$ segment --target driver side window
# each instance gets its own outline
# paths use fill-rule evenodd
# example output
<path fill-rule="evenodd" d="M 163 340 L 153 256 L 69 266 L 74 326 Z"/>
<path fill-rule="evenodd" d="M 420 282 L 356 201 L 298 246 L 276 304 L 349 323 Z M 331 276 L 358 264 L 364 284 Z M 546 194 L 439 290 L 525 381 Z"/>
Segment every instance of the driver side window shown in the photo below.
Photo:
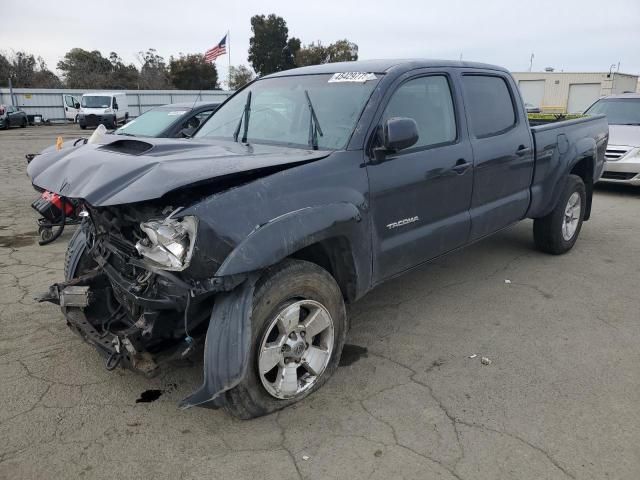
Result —
<path fill-rule="evenodd" d="M 411 79 L 400 86 L 394 93 L 387 105 L 381 120 L 383 125 L 388 119 L 395 117 L 404 117 L 414 119 L 418 128 L 419 138 L 416 144 L 411 147 L 412 149 L 453 142 L 457 137 L 457 132 L 453 102 L 451 92 L 447 78 L 443 75 L 435 75 Z"/>

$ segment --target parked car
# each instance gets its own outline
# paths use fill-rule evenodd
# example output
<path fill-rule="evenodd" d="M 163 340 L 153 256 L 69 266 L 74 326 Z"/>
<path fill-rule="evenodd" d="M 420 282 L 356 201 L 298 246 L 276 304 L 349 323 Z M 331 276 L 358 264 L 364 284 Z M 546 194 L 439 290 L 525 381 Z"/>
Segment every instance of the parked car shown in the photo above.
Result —
<path fill-rule="evenodd" d="M 126 123 L 129 117 L 129 113 L 126 93 L 122 92 L 115 92 L 111 93 L 103 92 L 97 93 L 87 93 L 82 95 L 80 103 L 80 110 L 78 114 L 78 122 L 81 129 L 84 129 L 102 124 L 109 128 L 116 129 L 120 123 Z"/>
<path fill-rule="evenodd" d="M 110 132 L 96 143 L 108 143 L 113 140 L 110 135 L 150 137 L 163 138 L 181 138 L 190 136 L 221 104 L 217 102 L 191 102 L 165 105 L 148 111 L 114 131 Z M 35 175 L 54 162 L 65 156 L 72 150 L 82 147 L 86 144 L 87 138 L 80 138 L 72 140 L 65 141 L 60 149 L 55 143 L 36 154 L 30 154 L 26 156 L 29 163 L 33 163 L 30 171 Z"/>
<path fill-rule="evenodd" d="M 114 131 L 115 135 L 123 135 L 144 137 L 173 138 L 189 137 L 204 123 L 220 104 L 220 102 L 186 102 L 166 105 L 152 109 Z"/>
<path fill-rule="evenodd" d="M 525 103 L 525 108 L 527 113 L 541 113 L 541 108 L 534 105 L 529 103 Z"/>
<path fill-rule="evenodd" d="M 28 124 L 27 114 L 22 110 L 18 107 L 13 106 L 9 105 L 0 105 L 0 128 L 8 129 L 12 126 L 19 126 L 25 128 Z"/>
<path fill-rule="evenodd" d="M 204 345 L 204 384 L 181 403 L 183 407 L 205 404 L 219 405 L 240 418 L 261 416 L 297 402 L 322 386 L 337 368 L 348 326 L 345 303 L 355 301 L 376 286 L 434 258 L 478 240 L 526 218 L 533 218 L 534 241 L 541 250 L 555 255 L 570 251 L 591 211 L 592 186 L 601 176 L 609 130 L 603 115 L 530 127 L 518 88 L 507 69 L 467 62 L 385 60 L 326 64 L 275 73 L 253 82 L 230 97 L 190 140 L 116 138 L 105 146 L 86 145 L 33 177 L 34 186 L 79 200 L 88 218 L 69 243 L 65 264 L 65 281 L 53 285 L 39 299 L 61 305 L 68 325 L 105 355 L 107 369 L 122 365 L 151 376 L 169 358 L 184 358 Z"/>
<path fill-rule="evenodd" d="M 602 182 L 627 184 L 640 187 L 640 94 L 628 93 L 608 96 L 598 100 L 586 110 L 585 115 L 606 115 L 609 126 L 610 137 L 606 152 L 606 161 L 603 174 L 600 180 Z"/>

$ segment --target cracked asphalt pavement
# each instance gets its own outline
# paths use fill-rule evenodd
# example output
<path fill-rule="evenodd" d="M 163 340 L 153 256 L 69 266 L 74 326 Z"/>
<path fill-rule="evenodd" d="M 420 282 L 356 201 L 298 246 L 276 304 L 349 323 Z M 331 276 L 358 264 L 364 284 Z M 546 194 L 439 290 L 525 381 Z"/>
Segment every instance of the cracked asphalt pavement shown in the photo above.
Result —
<path fill-rule="evenodd" d="M 32 297 L 63 277 L 63 256 L 72 227 L 52 246 L 37 246 L 36 215 L 29 206 L 36 196 L 25 174 L 25 155 L 51 145 L 59 133 L 73 139 L 81 130 L 70 127 L 30 127 L 0 133 L 0 479 L 122 478 L 161 479 L 365 479 L 634 479 L 640 478 L 640 258 L 640 189 L 601 187 L 596 190 L 592 220 L 585 224 L 575 249 L 561 257 L 548 256 L 534 250 L 530 221 L 525 221 L 467 249 L 445 257 L 378 288 L 350 309 L 351 328 L 341 367 L 325 387 L 294 407 L 254 421 L 239 421 L 218 410 L 200 408 L 178 411 L 175 403 L 201 382 L 201 364 L 172 366 L 151 380 L 121 369 L 108 373 L 97 353 L 68 330 L 57 306 L 35 303 Z M 481 365 L 482 356 L 490 358 L 491 365 Z"/>

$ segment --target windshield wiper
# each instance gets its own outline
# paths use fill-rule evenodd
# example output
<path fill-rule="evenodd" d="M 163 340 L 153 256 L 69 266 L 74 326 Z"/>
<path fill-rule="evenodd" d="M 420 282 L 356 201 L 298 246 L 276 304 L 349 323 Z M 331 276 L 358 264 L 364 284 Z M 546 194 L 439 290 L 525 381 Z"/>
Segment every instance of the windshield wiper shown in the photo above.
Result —
<path fill-rule="evenodd" d="M 241 116 L 234 133 L 233 137 L 235 142 L 238 142 L 238 138 L 240 130 L 244 118 L 244 126 L 242 140 L 241 138 L 242 143 L 247 143 L 248 126 L 250 115 L 251 103 L 252 93 L 253 92 L 249 91 L 247 97 L 244 109 L 243 115 Z"/>
<path fill-rule="evenodd" d="M 310 113 L 309 130 L 309 136 L 308 143 L 314 150 L 318 150 L 318 134 L 323 137 L 323 133 L 318 120 L 311 100 L 307 89 L 304 92 L 306 97 Z"/>

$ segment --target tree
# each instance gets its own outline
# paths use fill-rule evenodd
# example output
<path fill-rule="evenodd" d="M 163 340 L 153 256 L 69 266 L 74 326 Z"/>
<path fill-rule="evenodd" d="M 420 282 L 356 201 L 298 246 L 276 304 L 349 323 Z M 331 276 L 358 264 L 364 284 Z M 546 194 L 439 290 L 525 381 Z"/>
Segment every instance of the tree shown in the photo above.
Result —
<path fill-rule="evenodd" d="M 61 86 L 61 81 L 53 72 L 49 71 L 42 57 L 37 57 L 37 59 L 31 54 L 22 51 L 14 52 L 9 58 L 0 54 L 0 85 L 7 85 L 9 77 L 11 77 L 12 85 L 16 87 L 55 88 Z"/>
<path fill-rule="evenodd" d="M 62 71 L 65 79 L 65 83 L 68 88 L 108 88 L 112 69 L 112 65 L 109 59 L 103 57 L 98 50 L 89 51 L 79 48 L 74 48 L 65 54 L 63 60 L 59 61 L 57 66 L 58 70 Z"/>
<path fill-rule="evenodd" d="M 15 87 L 31 87 L 33 84 L 33 79 L 35 71 L 36 61 L 34 56 L 18 50 L 13 56 L 11 72 L 12 81 Z"/>
<path fill-rule="evenodd" d="M 288 39 L 288 30 L 284 18 L 271 14 L 267 17 L 263 15 L 256 15 L 251 18 L 251 26 L 253 35 L 250 39 L 250 43 L 248 60 L 252 65 L 255 72 L 262 76 L 275 72 L 291 68 L 295 65 L 294 58 L 300 47 L 300 40 L 295 38 Z"/>
<path fill-rule="evenodd" d="M 134 89 L 138 88 L 139 80 L 139 72 L 133 64 L 126 65 L 121 58 L 116 52 L 111 52 L 109 56 L 109 60 L 111 64 L 111 69 L 108 88 L 121 89 Z"/>
<path fill-rule="evenodd" d="M 11 65 L 8 59 L 2 54 L 0 54 L 0 86 L 8 86 L 8 80 L 11 73 Z"/>
<path fill-rule="evenodd" d="M 298 52 L 295 59 L 296 65 L 300 67 L 303 66 L 315 65 L 327 63 L 329 58 L 327 48 L 323 46 L 320 41 L 316 44 L 313 42 L 307 46 L 301 48 Z"/>
<path fill-rule="evenodd" d="M 178 89 L 195 90 L 218 89 L 218 77 L 215 65 L 205 60 L 204 55 L 200 54 L 180 54 L 179 58 L 175 58 L 171 57 L 169 65 L 169 78 L 173 86 Z"/>
<path fill-rule="evenodd" d="M 32 86 L 36 88 L 62 88 L 63 84 L 61 80 L 52 72 L 48 69 L 46 64 L 43 58 L 39 56 L 37 59 L 37 67 L 34 73 L 33 78 Z"/>
<path fill-rule="evenodd" d="M 243 65 L 237 66 L 239 67 L 231 66 L 229 68 L 229 90 L 235 90 L 239 89 L 254 79 L 255 77 L 254 73 L 247 67 Z"/>
<path fill-rule="evenodd" d="M 336 42 L 325 47 L 319 40 L 317 44 L 313 42 L 309 45 L 299 49 L 295 59 L 297 67 L 303 66 L 314 65 L 344 61 L 356 61 L 358 58 L 358 45 L 345 39 Z"/>
<path fill-rule="evenodd" d="M 327 47 L 328 56 L 329 58 L 328 63 L 347 61 L 358 61 L 358 45 L 345 39 L 334 42 Z"/>
<path fill-rule="evenodd" d="M 163 57 L 157 54 L 156 50 L 151 48 L 144 52 L 138 52 L 138 59 L 141 64 L 140 77 L 140 88 L 149 89 L 164 89 L 171 88 L 171 84 L 169 78 L 169 71 Z"/>

